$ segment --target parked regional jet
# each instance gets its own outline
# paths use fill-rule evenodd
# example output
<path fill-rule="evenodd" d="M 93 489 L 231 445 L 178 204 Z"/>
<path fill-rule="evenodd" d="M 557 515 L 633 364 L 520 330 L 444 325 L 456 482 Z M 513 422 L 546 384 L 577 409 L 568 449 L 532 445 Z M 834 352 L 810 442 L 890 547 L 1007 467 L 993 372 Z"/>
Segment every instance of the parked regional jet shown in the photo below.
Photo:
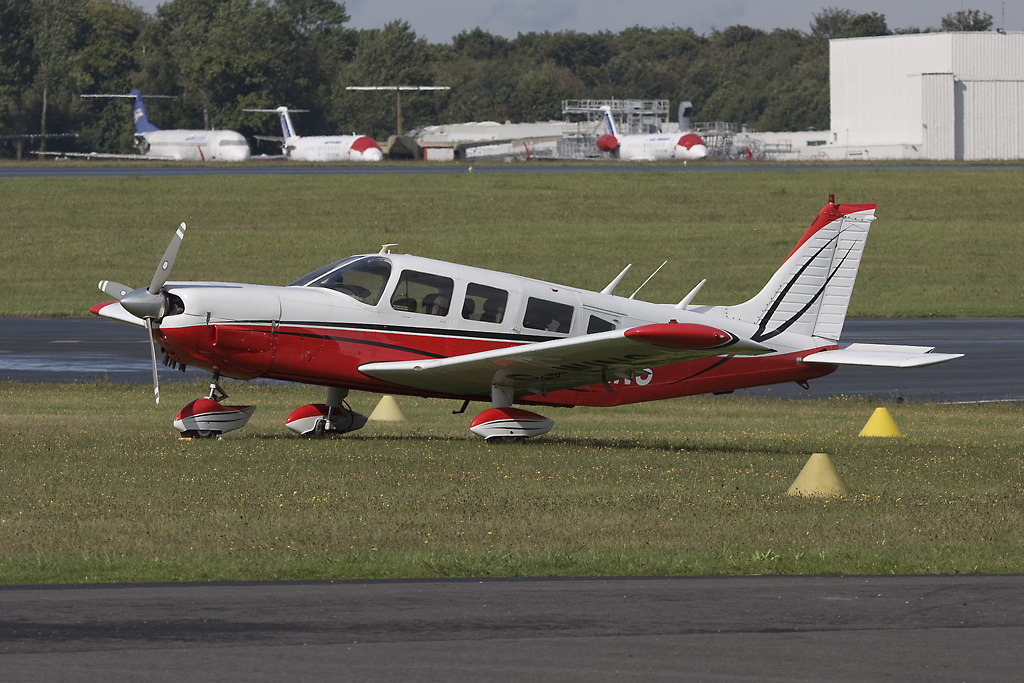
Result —
<path fill-rule="evenodd" d="M 681 160 L 685 162 L 706 158 L 708 150 L 705 142 L 697 134 L 690 132 L 671 134 L 621 135 L 617 133 L 614 119 L 608 106 L 602 108 L 605 133 L 597 139 L 597 146 L 601 151 L 610 153 L 614 157 L 621 160 L 638 161 Z"/>
<path fill-rule="evenodd" d="M 474 434 L 501 442 L 545 434 L 554 424 L 549 418 L 513 405 L 610 406 L 785 382 L 805 383 L 847 365 L 918 367 L 950 360 L 962 354 L 933 353 L 931 347 L 855 344 L 840 349 L 839 338 L 876 205 L 837 205 L 831 198 L 763 289 L 747 302 L 732 306 L 692 305 L 700 284 L 677 304 L 655 304 L 612 294 L 625 269 L 599 293 L 509 274 L 386 251 L 348 257 L 318 269 L 284 287 L 214 282 L 171 282 L 168 277 L 186 228 L 181 223 L 148 287 L 133 289 L 112 282 L 100 281 L 100 289 L 118 300 L 91 307 L 93 313 L 146 327 L 151 343 L 155 394 L 159 403 L 155 342 L 169 365 L 193 365 L 214 373 L 209 396 L 191 402 L 176 415 L 175 427 L 185 435 L 207 436 L 243 427 L 256 407 L 224 405 L 218 378 L 270 378 L 327 387 L 327 403 L 305 405 L 289 415 L 285 424 L 302 434 L 344 433 L 362 427 L 366 418 L 344 403 L 349 389 L 452 399 L 491 403 L 469 423 Z"/>
<path fill-rule="evenodd" d="M 245 139 L 240 133 L 228 130 L 198 130 L 176 129 L 161 130 L 149 121 L 142 97 L 158 97 L 142 95 L 137 89 L 126 95 L 114 94 L 79 95 L 88 98 L 130 98 L 134 100 L 132 108 L 135 126 L 135 144 L 141 153 L 132 155 L 99 153 L 36 153 L 59 156 L 94 158 L 146 160 L 202 161 L 227 161 L 236 162 L 247 161 L 250 157 L 250 150 Z"/>
<path fill-rule="evenodd" d="M 244 109 L 249 112 L 275 113 L 279 115 L 282 131 L 282 155 L 291 160 L 318 162 L 357 161 L 382 161 L 383 153 L 373 138 L 362 135 L 298 136 L 289 115 L 291 111 L 306 111 L 304 110 L 291 110 L 287 107 L 281 106 L 274 109 Z"/>

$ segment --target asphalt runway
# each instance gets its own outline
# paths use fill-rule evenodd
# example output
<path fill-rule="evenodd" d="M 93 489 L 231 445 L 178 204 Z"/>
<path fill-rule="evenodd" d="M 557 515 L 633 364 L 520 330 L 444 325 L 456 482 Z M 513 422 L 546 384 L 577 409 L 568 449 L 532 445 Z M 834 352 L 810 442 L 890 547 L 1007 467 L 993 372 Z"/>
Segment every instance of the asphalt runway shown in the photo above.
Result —
<path fill-rule="evenodd" d="M 0 166 L 0 178 L 161 177 L 217 175 L 284 175 L 443 174 L 488 173 L 626 173 L 649 172 L 769 172 L 837 170 L 850 171 L 909 170 L 1022 170 L 1024 165 L 1000 164 L 873 164 L 858 163 L 772 164 L 761 163 L 739 164 L 696 163 L 692 164 L 650 164 L 608 161 L 581 162 L 541 161 L 497 163 L 493 161 L 427 164 L 416 162 L 401 163 L 337 165 L 323 164 L 313 165 L 255 161 L 248 164 L 154 165 L 145 162 L 112 165 L 103 163 L 66 165 L 59 161 Z"/>
<path fill-rule="evenodd" d="M 1024 319 L 848 319 L 841 343 L 881 343 L 935 346 L 939 352 L 965 353 L 964 357 L 940 365 L 914 369 L 842 367 L 829 376 L 811 382 L 807 390 L 793 383 L 739 391 L 735 395 L 751 394 L 787 398 L 819 398 L 837 395 L 861 395 L 883 400 L 990 401 L 1024 401 Z M 65 319 L 0 318 L 0 378 L 28 382 L 83 382 L 101 380 L 142 384 L 152 382 L 149 349 L 143 329 L 98 317 Z M 190 369 L 183 373 L 160 365 L 160 382 L 209 379 L 203 371 Z"/>
<path fill-rule="evenodd" d="M 652 681 L 865 682 L 1020 681 L 1024 657 L 1024 576 L 818 577 L 756 577 L 494 580 L 416 580 L 321 582 L 0 587 L 0 677 L 21 683 L 63 681 L 430 681 L 459 682 L 588 681 Z"/>

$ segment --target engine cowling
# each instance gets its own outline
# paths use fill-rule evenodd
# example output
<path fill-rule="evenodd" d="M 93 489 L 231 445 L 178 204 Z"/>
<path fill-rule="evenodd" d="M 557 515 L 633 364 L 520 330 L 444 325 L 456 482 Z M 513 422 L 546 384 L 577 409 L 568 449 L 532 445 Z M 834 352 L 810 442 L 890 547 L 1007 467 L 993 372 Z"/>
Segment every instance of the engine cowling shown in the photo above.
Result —
<path fill-rule="evenodd" d="M 613 152 L 618 148 L 619 142 L 615 136 L 608 134 L 606 134 L 599 137 L 596 143 L 599 150 L 606 152 Z"/>

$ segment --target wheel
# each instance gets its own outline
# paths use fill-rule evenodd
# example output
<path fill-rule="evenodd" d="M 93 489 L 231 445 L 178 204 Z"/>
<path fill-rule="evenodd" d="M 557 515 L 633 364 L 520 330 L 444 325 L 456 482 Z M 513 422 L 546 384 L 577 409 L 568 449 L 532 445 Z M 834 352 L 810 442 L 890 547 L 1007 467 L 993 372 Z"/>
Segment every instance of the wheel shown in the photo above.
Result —
<path fill-rule="evenodd" d="M 524 443 L 528 437 L 524 436 L 493 436 L 486 439 L 487 443 L 506 444 L 513 444 Z"/>
<path fill-rule="evenodd" d="M 188 430 L 181 432 L 180 439 L 204 439 L 213 438 L 219 436 L 220 432 L 216 430 Z"/>

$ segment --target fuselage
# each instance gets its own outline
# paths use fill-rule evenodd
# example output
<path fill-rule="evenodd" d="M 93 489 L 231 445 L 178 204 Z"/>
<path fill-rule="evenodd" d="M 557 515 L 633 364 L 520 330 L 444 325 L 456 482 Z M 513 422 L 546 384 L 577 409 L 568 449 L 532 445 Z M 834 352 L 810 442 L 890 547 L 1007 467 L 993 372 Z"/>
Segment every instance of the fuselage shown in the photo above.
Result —
<path fill-rule="evenodd" d="M 167 130 L 155 130 L 136 134 L 136 143 L 142 154 L 185 161 L 221 161 L 236 162 L 247 161 L 250 157 L 250 149 L 244 137 L 238 132 L 226 130 L 195 130 L 169 129 Z"/>
<path fill-rule="evenodd" d="M 260 377 L 378 392 L 488 400 L 487 387 L 472 395 L 422 391 L 377 380 L 359 370 L 368 363 L 441 358 L 656 323 L 689 322 L 727 326 L 731 332 L 748 337 L 756 332 L 752 324 L 728 318 L 728 308 L 700 307 L 685 309 L 569 287 L 508 274 L 406 255 L 378 254 L 350 257 L 319 270 L 285 287 L 221 283 L 167 283 L 166 290 L 176 303 L 154 331 L 162 346 L 179 362 L 240 379 Z M 800 363 L 804 355 L 837 346 L 831 341 L 784 332 L 771 340 L 774 353 L 753 357 L 723 355 L 656 367 L 638 368 L 635 377 L 523 397 L 519 402 L 555 405 L 616 405 L 789 381 L 802 381 L 830 373 L 835 367 Z"/>
<path fill-rule="evenodd" d="M 629 161 L 648 161 L 671 160 L 693 161 L 705 158 L 708 152 L 705 142 L 695 133 L 661 134 L 616 136 L 605 135 L 598 139 L 598 148 L 603 151 L 610 152 L 620 160 Z"/>
<path fill-rule="evenodd" d="M 331 136 L 301 136 L 285 138 L 284 153 L 287 158 L 292 160 L 316 162 L 358 161 L 378 162 L 383 159 L 383 152 L 372 137 L 361 135 L 335 135 Z"/>

